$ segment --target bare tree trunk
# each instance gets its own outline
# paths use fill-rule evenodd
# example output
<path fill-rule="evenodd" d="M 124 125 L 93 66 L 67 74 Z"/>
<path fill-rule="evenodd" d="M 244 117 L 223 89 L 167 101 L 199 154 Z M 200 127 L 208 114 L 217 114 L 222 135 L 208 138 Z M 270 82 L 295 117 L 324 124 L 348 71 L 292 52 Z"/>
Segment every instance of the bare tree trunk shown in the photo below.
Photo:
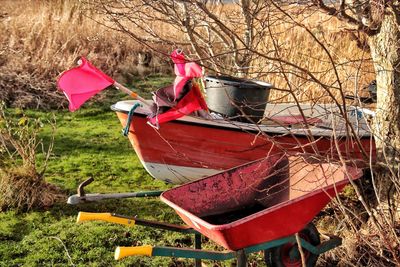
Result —
<path fill-rule="evenodd" d="M 370 37 L 369 41 L 376 74 L 378 95 L 377 98 L 377 115 L 375 119 L 374 128 L 379 162 L 390 168 L 392 172 L 392 177 L 397 176 L 396 174 L 399 168 L 400 158 L 400 12 L 399 7 L 391 7 L 386 10 L 379 33 Z"/>

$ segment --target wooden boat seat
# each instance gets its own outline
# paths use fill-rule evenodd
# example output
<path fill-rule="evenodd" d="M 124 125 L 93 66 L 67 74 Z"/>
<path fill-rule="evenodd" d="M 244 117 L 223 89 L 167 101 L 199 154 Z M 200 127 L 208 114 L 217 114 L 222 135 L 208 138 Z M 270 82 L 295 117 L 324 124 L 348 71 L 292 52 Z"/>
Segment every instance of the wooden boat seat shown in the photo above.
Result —
<path fill-rule="evenodd" d="M 313 117 L 305 117 L 305 118 L 301 115 L 290 115 L 286 116 L 275 116 L 264 119 L 263 124 L 269 125 L 270 124 L 274 124 L 286 126 L 290 125 L 303 124 L 307 123 L 307 124 L 311 125 L 318 124 L 323 122 L 322 119 Z"/>

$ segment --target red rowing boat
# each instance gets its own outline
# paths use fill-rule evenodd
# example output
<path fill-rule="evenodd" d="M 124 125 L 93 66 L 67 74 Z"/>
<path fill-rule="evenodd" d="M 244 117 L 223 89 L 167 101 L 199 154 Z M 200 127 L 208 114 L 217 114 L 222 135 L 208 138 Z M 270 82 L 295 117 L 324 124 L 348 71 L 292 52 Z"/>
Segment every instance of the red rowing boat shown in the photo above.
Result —
<path fill-rule="evenodd" d="M 171 183 L 180 184 L 195 180 L 245 163 L 279 153 L 295 154 L 299 152 L 332 159 L 342 158 L 353 162 L 358 166 L 367 164 L 370 158 L 375 159 L 375 143 L 370 133 L 363 109 L 349 106 L 347 113 L 352 129 L 346 126 L 337 107 L 330 105 L 301 105 L 304 116 L 299 114 L 296 104 L 268 104 L 266 109 L 265 120 L 259 124 L 248 123 L 222 119 L 210 119 L 188 116 L 162 124 L 158 130 L 147 123 L 147 117 L 151 112 L 145 107 L 136 108 L 130 126 L 128 137 L 143 165 L 153 177 Z M 137 101 L 120 101 L 112 106 L 122 125 L 126 126 L 129 111 Z"/>

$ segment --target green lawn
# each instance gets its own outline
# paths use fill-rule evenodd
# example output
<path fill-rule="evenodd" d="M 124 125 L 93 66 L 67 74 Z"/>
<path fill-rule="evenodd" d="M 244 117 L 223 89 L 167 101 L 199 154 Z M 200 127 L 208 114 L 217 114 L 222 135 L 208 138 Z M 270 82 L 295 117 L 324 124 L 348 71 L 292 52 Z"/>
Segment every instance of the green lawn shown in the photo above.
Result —
<path fill-rule="evenodd" d="M 75 223 L 78 211 L 101 212 L 109 212 L 172 223 L 182 223 L 174 211 L 156 198 L 142 198 L 140 199 L 110 200 L 101 202 L 71 206 L 63 202 L 47 210 L 40 210 L 21 213 L 10 211 L 0 213 L 0 266 L 192 266 L 192 261 L 188 260 L 154 257 L 130 257 L 118 262 L 113 259 L 113 253 L 116 246 L 156 245 L 175 246 L 193 246 L 192 240 L 186 235 L 139 226 L 128 228 L 124 226 L 101 222 Z M 63 189 L 67 195 L 74 194 L 77 186 L 80 182 L 91 176 L 96 180 L 87 188 L 87 192 L 125 192 L 143 190 L 163 190 L 171 187 L 151 178 L 142 167 L 129 142 L 121 133 L 122 128 L 116 116 L 109 108 L 110 103 L 125 97 L 109 88 L 104 94 L 101 102 L 87 104 L 74 114 L 64 111 L 51 112 L 27 111 L 30 116 L 38 116 L 44 119 L 55 115 L 57 120 L 57 128 L 53 153 L 46 174 L 46 179 Z M 153 77 L 135 84 L 143 96 L 148 97 L 148 92 L 171 81 L 169 77 Z M 42 135 L 45 144 L 49 140 L 51 131 L 47 126 Z M 205 242 L 205 249 L 222 249 L 211 242 Z M 255 254 L 249 261 L 261 263 L 262 254 Z M 218 263 L 208 262 L 210 266 L 229 266 L 232 262 Z"/>

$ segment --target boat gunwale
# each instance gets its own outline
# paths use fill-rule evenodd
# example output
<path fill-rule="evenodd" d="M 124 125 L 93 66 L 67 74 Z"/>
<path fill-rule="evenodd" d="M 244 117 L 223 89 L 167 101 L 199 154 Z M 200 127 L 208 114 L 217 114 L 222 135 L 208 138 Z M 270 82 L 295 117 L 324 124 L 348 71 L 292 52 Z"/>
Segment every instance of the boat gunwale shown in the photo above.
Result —
<path fill-rule="evenodd" d="M 315 126 L 307 128 L 292 128 L 289 124 L 289 127 L 285 127 L 280 125 L 276 126 L 271 126 L 259 124 L 254 124 L 242 122 L 223 120 L 218 121 L 214 120 L 208 120 L 203 118 L 199 118 L 191 116 L 185 116 L 183 117 L 169 122 L 169 123 L 188 124 L 186 125 L 198 126 L 217 129 L 222 129 L 232 131 L 255 133 L 263 132 L 264 133 L 271 136 L 287 136 L 285 135 L 304 138 L 309 138 L 309 133 L 306 131 L 311 131 L 314 138 L 331 138 L 336 136 L 336 138 L 342 138 L 347 136 L 347 131 L 336 131 L 335 135 L 332 133 L 333 129 L 326 127 L 321 127 Z M 371 138 L 371 133 L 361 128 L 357 129 L 360 139 Z M 111 105 L 111 111 L 122 113 L 128 115 L 129 111 L 116 107 L 117 103 Z M 145 118 L 150 113 L 141 112 L 137 108 L 134 112 L 135 115 Z M 124 100 L 119 102 L 125 102 Z M 224 124 L 220 123 L 224 121 Z"/>

